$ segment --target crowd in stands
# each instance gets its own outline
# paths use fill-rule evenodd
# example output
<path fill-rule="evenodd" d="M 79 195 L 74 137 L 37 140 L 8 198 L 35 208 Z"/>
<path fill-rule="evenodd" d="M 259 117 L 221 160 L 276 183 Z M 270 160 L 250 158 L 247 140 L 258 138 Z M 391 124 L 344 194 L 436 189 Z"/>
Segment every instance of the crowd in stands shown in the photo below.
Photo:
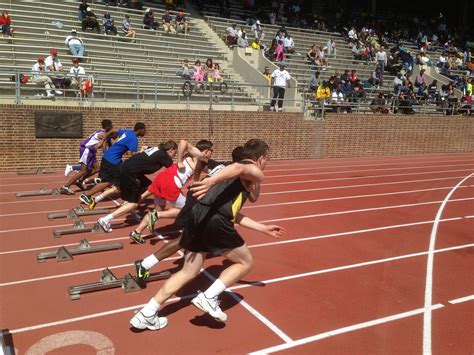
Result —
<path fill-rule="evenodd" d="M 208 82 L 209 83 L 220 82 L 224 81 L 222 76 L 223 70 L 219 63 L 214 63 L 212 58 L 207 58 L 205 64 L 202 64 L 200 60 L 197 58 L 192 68 L 187 58 L 181 62 L 181 68 L 176 73 L 176 75 L 186 80 L 193 80 L 200 83 Z"/>

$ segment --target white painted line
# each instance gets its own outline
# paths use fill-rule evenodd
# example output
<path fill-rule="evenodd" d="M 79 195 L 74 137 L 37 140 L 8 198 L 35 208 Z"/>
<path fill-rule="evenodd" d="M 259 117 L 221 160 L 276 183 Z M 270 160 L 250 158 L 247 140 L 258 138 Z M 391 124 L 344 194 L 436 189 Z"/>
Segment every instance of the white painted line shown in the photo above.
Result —
<path fill-rule="evenodd" d="M 239 296 L 228 288 L 224 291 L 230 296 L 238 303 L 246 309 L 256 318 L 261 322 L 273 332 L 284 341 L 287 343 L 293 341 L 292 339 L 273 323 L 264 316 Z M 213 282 L 217 279 L 204 269 L 201 269 L 201 272 Z"/>
<path fill-rule="evenodd" d="M 261 186 L 285 185 L 294 184 L 298 184 L 316 182 L 341 181 L 348 180 L 358 180 L 372 178 L 396 177 L 400 176 L 423 175 L 432 175 L 441 173 L 456 172 L 463 172 L 470 171 L 470 169 L 458 169 L 456 170 L 446 170 L 442 171 L 438 170 L 434 171 L 411 173 L 392 174 L 384 175 L 372 175 L 368 176 L 348 177 L 340 178 L 318 179 L 309 180 L 293 181 L 282 182 L 272 183 L 265 183 Z M 68 198 L 64 197 L 62 198 L 32 199 L 25 199 L 12 201 L 0 202 L 0 205 L 9 204 L 16 204 L 45 202 L 66 201 L 71 200 L 75 200 L 78 198 L 74 197 Z M 415 180 L 416 182 L 421 181 L 431 181 L 431 179 L 427 180 Z M 373 184 L 366 184 L 367 187 Z M 444 177 L 439 179 L 445 179 Z M 400 183 L 398 182 L 392 182 L 395 183 Z"/>
<path fill-rule="evenodd" d="M 383 324 L 394 321 L 418 315 L 424 312 L 424 308 L 417 309 L 385 317 L 348 326 L 336 329 L 304 338 L 288 343 L 279 345 L 253 352 L 249 353 L 249 355 L 257 355 L 268 354 L 283 350 L 292 349 L 292 348 L 338 335 L 358 330 Z M 430 310 L 435 310 L 444 307 L 442 304 L 437 304 L 430 306 Z"/>
<path fill-rule="evenodd" d="M 451 197 L 454 193 L 463 183 L 474 175 L 474 172 L 464 178 L 453 187 L 442 202 L 437 212 L 431 233 L 428 252 L 426 276 L 424 308 L 425 308 L 423 320 L 423 355 L 432 355 L 432 333 L 431 325 L 432 316 L 431 318 L 432 290 L 433 274 L 434 254 L 438 225 L 445 207 Z"/>
<path fill-rule="evenodd" d="M 474 295 L 471 295 L 467 296 L 455 299 L 449 301 L 450 304 L 457 304 L 474 300 Z"/>
<path fill-rule="evenodd" d="M 262 283 L 267 284 L 279 282 L 325 273 L 377 264 L 389 261 L 399 260 L 409 258 L 426 255 L 429 252 L 421 252 L 419 253 L 409 254 L 391 258 L 377 260 L 335 268 L 324 270 L 320 270 L 312 272 L 295 275 L 291 275 L 262 281 L 258 283 L 254 284 L 237 285 L 229 288 L 231 291 L 259 285 Z M 14 334 L 63 324 L 68 324 L 79 321 L 96 318 L 100 317 L 132 310 L 140 308 L 144 306 L 144 304 L 138 304 L 140 305 L 131 306 L 112 310 L 99 313 L 95 313 L 83 316 L 47 323 L 10 330 L 10 333 Z M 467 248 L 474 247 L 474 244 L 467 244 L 453 247 L 435 250 L 437 253 L 446 252 Z M 168 302 L 177 301 L 181 299 L 186 299 L 194 297 L 196 295 L 192 295 L 168 300 Z"/>

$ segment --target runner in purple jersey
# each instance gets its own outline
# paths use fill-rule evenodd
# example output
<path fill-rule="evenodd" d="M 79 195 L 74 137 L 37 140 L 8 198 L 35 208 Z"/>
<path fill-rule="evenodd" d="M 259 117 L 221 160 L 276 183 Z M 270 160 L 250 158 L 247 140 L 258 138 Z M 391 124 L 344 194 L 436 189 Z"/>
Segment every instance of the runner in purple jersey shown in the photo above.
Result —
<path fill-rule="evenodd" d="M 82 181 L 86 178 L 98 172 L 99 168 L 99 165 L 96 158 L 97 150 L 102 147 L 105 151 L 110 144 L 110 140 L 108 139 L 104 141 L 107 131 L 108 133 L 113 127 L 112 120 L 105 119 L 101 121 L 102 129 L 100 129 L 91 134 L 88 138 L 81 143 L 80 150 L 80 157 L 79 161 L 81 169 L 78 173 L 72 176 L 60 189 L 63 194 L 74 195 L 75 191 L 71 189 L 70 185 L 75 184 L 82 189 Z"/>

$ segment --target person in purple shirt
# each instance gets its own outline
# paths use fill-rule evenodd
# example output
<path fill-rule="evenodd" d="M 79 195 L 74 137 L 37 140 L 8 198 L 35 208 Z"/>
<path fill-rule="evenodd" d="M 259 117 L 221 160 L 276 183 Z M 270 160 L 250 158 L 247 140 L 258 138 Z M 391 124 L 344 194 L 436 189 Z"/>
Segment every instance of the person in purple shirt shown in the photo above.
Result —
<path fill-rule="evenodd" d="M 117 133 L 118 137 L 114 144 L 104 153 L 100 166 L 99 177 L 102 181 L 91 189 L 88 194 L 82 194 L 79 199 L 83 203 L 88 204 L 90 209 L 94 209 L 96 204 L 109 196 L 119 192 L 120 165 L 122 162 L 122 155 L 129 151 L 130 151 L 135 155 L 138 149 L 138 137 L 143 137 L 146 133 L 146 128 L 144 123 L 138 122 L 135 125 L 133 130 L 113 129 L 108 133 L 105 138 L 112 134 Z M 113 186 L 113 188 L 94 198 L 92 196 L 110 186 Z"/>
<path fill-rule="evenodd" d="M 104 139 L 108 132 L 110 132 L 113 128 L 112 120 L 104 119 L 101 123 L 102 129 L 100 129 L 91 134 L 88 138 L 81 143 L 80 150 L 80 157 L 79 161 L 80 165 L 80 171 L 71 177 L 60 189 L 61 192 L 68 195 L 74 195 L 75 191 L 70 188 L 71 184 L 76 184 L 82 191 L 83 187 L 82 182 L 85 178 L 99 172 L 99 165 L 96 158 L 97 149 L 101 148 L 105 151 L 111 142 L 110 140 L 111 136 L 109 134 L 108 139 Z"/>

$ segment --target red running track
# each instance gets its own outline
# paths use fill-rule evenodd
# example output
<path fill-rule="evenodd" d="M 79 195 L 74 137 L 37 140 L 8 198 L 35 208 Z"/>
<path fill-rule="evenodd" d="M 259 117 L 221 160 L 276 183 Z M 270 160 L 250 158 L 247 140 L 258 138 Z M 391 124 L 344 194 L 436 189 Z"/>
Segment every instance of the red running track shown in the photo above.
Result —
<path fill-rule="evenodd" d="M 169 327 L 157 332 L 131 332 L 128 322 L 134 312 L 152 297 L 163 281 L 149 283 L 146 290 L 126 294 L 117 289 L 83 295 L 79 301 L 69 301 L 67 287 L 98 281 L 101 269 L 109 266 L 118 277 L 133 270 L 133 261 L 149 255 L 165 242 L 156 236 L 149 236 L 145 245 L 131 244 L 127 236 L 136 220 L 121 221 L 111 234 L 82 234 L 53 238 L 52 230 L 71 226 L 72 220 L 63 219 L 48 221 L 47 214 L 65 211 L 78 205 L 77 196 L 52 196 L 17 198 L 13 193 L 60 186 L 65 179 L 61 174 L 34 176 L 0 175 L 0 297 L 2 301 L 0 328 L 9 330 L 17 353 L 37 354 L 52 350 L 58 354 L 68 351 L 75 354 L 220 353 L 422 353 L 466 354 L 474 352 L 474 285 L 472 281 L 474 240 L 474 154 L 434 155 L 294 161 L 273 161 L 268 165 L 260 199 L 255 205 L 248 203 L 242 212 L 257 220 L 283 225 L 287 231 L 284 239 L 275 240 L 248 230 L 241 231 L 257 261 L 254 270 L 222 297 L 222 305 L 229 317 L 227 324 L 217 323 L 191 306 L 189 300 L 198 291 L 206 288 L 223 267 L 222 258 L 211 258 L 206 263 L 206 271 L 163 307 L 162 314 L 168 316 Z M 74 247 L 84 236 L 94 245 L 123 242 L 123 250 L 76 256 L 72 261 L 59 263 L 54 260 L 36 263 L 36 253 L 55 250 L 61 246 Z M 178 270 L 181 254 L 159 263 L 156 270 Z M 166 239 L 175 236 L 169 222 L 160 221 L 158 232 Z M 114 207 L 114 202 L 103 202 L 102 207 Z M 83 220 L 92 223 L 96 217 L 88 217 Z"/>

